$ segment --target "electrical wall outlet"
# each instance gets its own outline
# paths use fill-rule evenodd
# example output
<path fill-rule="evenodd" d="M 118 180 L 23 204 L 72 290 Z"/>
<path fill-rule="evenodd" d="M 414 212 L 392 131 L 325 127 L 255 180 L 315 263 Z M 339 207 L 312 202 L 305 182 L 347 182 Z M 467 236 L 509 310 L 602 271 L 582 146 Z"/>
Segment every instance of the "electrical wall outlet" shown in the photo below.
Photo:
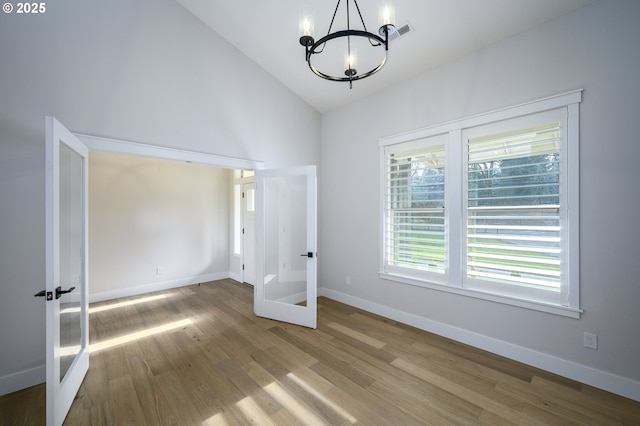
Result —
<path fill-rule="evenodd" d="M 345 284 L 348 286 L 352 285 L 351 284 L 351 280 L 350 276 L 347 276 L 345 280 Z"/>
<path fill-rule="evenodd" d="M 160 267 L 157 267 L 156 270 L 156 274 L 159 275 L 163 275 L 164 271 L 164 269 Z"/>
<path fill-rule="evenodd" d="M 597 349 L 598 347 L 598 343 L 597 334 L 585 332 L 584 335 L 584 346 L 587 348 L 593 349 Z"/>

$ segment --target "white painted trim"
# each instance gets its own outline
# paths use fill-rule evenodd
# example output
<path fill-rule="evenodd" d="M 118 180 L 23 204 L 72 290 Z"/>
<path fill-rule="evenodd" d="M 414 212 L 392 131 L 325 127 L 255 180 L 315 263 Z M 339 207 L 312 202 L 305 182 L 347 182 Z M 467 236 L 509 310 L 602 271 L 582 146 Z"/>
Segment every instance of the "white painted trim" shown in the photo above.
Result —
<path fill-rule="evenodd" d="M 395 273 L 385 272 L 379 272 L 379 277 L 382 279 L 424 288 L 432 290 L 455 294 L 462 296 L 475 298 L 522 308 L 563 316 L 570 318 L 579 319 L 584 310 L 580 308 L 575 308 L 533 301 L 486 292 L 476 289 L 472 289 L 460 286 L 445 285 L 435 282 L 431 282 Z"/>
<path fill-rule="evenodd" d="M 152 145 L 95 136 L 80 134 L 75 133 L 75 136 L 88 146 L 90 150 L 110 152 L 149 157 L 198 163 L 233 169 L 241 169 L 258 170 L 264 168 L 264 162 L 223 156 L 211 154 Z"/>
<path fill-rule="evenodd" d="M 46 365 L 43 365 L 11 374 L 0 377 L 0 396 L 1 396 L 46 382 Z"/>
<path fill-rule="evenodd" d="M 426 138 L 430 136 L 481 125 L 483 125 L 493 122 L 558 108 L 581 102 L 583 88 L 572 91 L 508 107 L 456 120 L 387 137 L 381 138 L 378 141 L 379 147 L 403 143 L 416 139 Z"/>
<path fill-rule="evenodd" d="M 507 342 L 455 327 L 349 295 L 334 290 L 321 287 L 318 291 L 318 296 L 323 296 L 408 325 L 514 360 L 609 392 L 640 402 L 640 382 L 636 381 L 611 373 L 600 370 Z"/>
<path fill-rule="evenodd" d="M 580 117 L 578 104 L 570 104 L 567 110 L 568 114 L 567 121 L 567 154 L 565 157 L 568 163 L 567 174 L 567 189 L 568 215 L 567 220 L 568 228 L 564 232 L 569 235 L 568 242 L 568 256 L 566 260 L 569 264 L 567 282 L 569 286 L 569 293 L 567 301 L 570 306 L 580 306 L 580 298 L 579 293 L 580 285 L 579 268 L 580 262 L 580 216 L 579 212 L 580 200 L 580 169 L 579 164 L 580 156 L 579 151 L 580 145 L 579 140 L 579 117 Z M 578 289 L 578 292 L 572 292 L 571 289 Z M 571 168 L 576 167 L 575 171 Z"/>
<path fill-rule="evenodd" d="M 177 279 L 133 286 L 129 286 L 125 288 L 97 293 L 90 293 L 89 298 L 89 302 L 91 303 L 149 293 L 181 287 L 195 284 L 202 283 L 224 279 L 232 277 L 229 272 L 221 272 Z"/>

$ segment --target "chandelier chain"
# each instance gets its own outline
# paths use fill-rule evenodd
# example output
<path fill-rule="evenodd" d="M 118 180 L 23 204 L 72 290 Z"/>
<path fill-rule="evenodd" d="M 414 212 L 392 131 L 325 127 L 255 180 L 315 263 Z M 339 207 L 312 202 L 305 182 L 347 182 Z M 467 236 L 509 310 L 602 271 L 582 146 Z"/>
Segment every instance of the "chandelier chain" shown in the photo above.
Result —
<path fill-rule="evenodd" d="M 330 34 L 341 2 L 341 0 L 339 0 L 334 11 L 329 28 L 326 35 Z M 364 29 L 364 31 L 368 31 L 362 15 L 358 4 L 356 0 L 353 0 L 361 22 Z M 350 29 L 350 21 L 349 4 L 349 0 L 347 0 L 347 6 L 346 4 L 347 12 L 347 29 Z"/>
<path fill-rule="evenodd" d="M 366 32 L 368 31 L 366 27 L 366 25 L 364 21 L 358 4 L 356 0 L 354 0 L 355 5 L 360 18 L 362 24 L 364 28 L 364 31 Z"/>

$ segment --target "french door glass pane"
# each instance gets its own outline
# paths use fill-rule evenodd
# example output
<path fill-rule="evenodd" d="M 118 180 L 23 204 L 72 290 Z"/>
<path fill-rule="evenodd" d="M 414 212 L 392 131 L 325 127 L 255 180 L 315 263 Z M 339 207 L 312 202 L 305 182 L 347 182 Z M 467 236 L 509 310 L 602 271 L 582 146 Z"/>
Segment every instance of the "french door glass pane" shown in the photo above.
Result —
<path fill-rule="evenodd" d="M 63 143 L 60 143 L 60 184 L 59 223 L 60 237 L 59 241 L 60 265 L 60 285 L 64 291 L 74 286 L 76 288 L 69 294 L 65 294 L 60 300 L 60 381 L 62 381 L 80 349 L 81 341 L 80 284 L 82 277 L 83 226 L 82 215 L 83 190 L 82 181 L 78 176 L 82 176 L 83 158 Z"/>
<path fill-rule="evenodd" d="M 264 273 L 265 299 L 287 303 L 302 305 L 306 305 L 307 271 L 307 257 L 302 256 L 307 250 L 307 179 L 305 175 L 287 177 L 269 177 L 264 180 L 265 201 L 264 212 L 265 222 Z"/>

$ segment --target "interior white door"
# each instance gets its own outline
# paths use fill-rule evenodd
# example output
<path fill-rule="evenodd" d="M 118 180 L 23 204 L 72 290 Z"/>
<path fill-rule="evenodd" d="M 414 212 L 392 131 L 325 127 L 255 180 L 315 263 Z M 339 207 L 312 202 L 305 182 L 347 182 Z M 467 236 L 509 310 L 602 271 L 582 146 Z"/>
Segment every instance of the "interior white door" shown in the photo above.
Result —
<path fill-rule="evenodd" d="M 254 288 L 254 310 L 256 315 L 312 328 L 316 328 L 317 284 L 317 221 L 316 170 L 315 166 L 304 166 L 292 168 L 256 171 L 256 284 Z"/>
<path fill-rule="evenodd" d="M 87 246 L 88 238 L 87 226 L 88 208 L 88 148 L 54 118 L 46 117 L 46 285 L 44 294 L 46 301 L 46 349 L 47 353 L 46 376 L 46 395 L 47 425 L 58 425 L 62 424 L 84 378 L 89 366 L 88 341 L 88 287 L 87 276 L 88 254 Z"/>
<path fill-rule="evenodd" d="M 243 254 L 242 258 L 243 260 L 243 281 L 254 286 L 256 281 L 255 262 L 255 245 L 256 241 L 255 226 L 255 182 L 243 184 L 242 188 L 243 196 Z"/>

